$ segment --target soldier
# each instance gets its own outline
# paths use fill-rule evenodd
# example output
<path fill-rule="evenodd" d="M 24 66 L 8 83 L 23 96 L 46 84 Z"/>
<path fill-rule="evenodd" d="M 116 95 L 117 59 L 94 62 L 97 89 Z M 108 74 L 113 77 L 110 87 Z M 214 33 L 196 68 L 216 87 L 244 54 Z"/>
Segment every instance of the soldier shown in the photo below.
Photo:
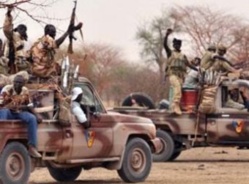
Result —
<path fill-rule="evenodd" d="M 7 75 L 8 73 L 8 60 L 9 62 L 8 58 L 7 58 L 2 54 L 4 54 L 4 50 L 3 47 L 4 49 L 3 43 L 1 38 L 0 41 L 0 74 Z"/>
<path fill-rule="evenodd" d="M 82 89 L 80 87 L 76 87 L 72 89 L 71 106 L 71 110 L 72 112 L 76 117 L 79 122 L 79 123 L 84 124 L 82 125 L 86 128 L 88 128 L 87 118 L 80 102 L 82 101 L 83 93 Z"/>
<path fill-rule="evenodd" d="M 183 87 L 185 88 L 196 89 L 198 86 L 198 72 L 195 70 L 192 69 L 188 70 L 186 77 L 184 81 Z M 199 57 L 195 57 L 193 61 L 192 60 L 193 65 L 197 68 L 199 68 L 199 67 L 201 60 Z"/>
<path fill-rule="evenodd" d="M 223 45 L 219 45 L 218 48 L 218 53 L 214 57 L 215 60 L 213 65 L 212 65 L 210 69 L 214 71 L 221 72 L 224 74 L 222 75 L 226 75 L 229 73 L 236 73 L 240 74 L 242 71 L 242 69 L 240 69 L 238 70 L 233 67 L 230 61 L 229 61 L 223 56 L 225 55 L 227 50 L 225 46 Z M 226 107 L 230 107 L 239 109 L 243 109 L 244 107 L 244 105 L 243 105 L 232 100 L 232 99 L 230 96 L 230 94 L 233 89 L 231 87 L 230 90 L 228 92 L 229 95 L 226 95 L 225 99 L 226 101 L 225 105 Z"/>
<path fill-rule="evenodd" d="M 45 26 L 44 31 L 44 36 L 38 39 L 38 41 L 33 44 L 30 50 L 30 56 L 32 63 L 32 68 L 31 66 L 32 73 L 36 76 L 45 78 L 50 76 L 53 75 L 58 75 L 60 72 L 60 67 L 58 67 L 58 65 L 55 61 L 55 55 L 56 51 L 55 50 L 61 45 L 72 30 L 70 29 L 73 29 L 70 25 L 68 29 L 59 39 L 55 40 L 56 33 L 56 29 L 54 25 L 50 24 L 49 24 Z"/>
<path fill-rule="evenodd" d="M 37 150 L 36 148 L 37 144 L 37 122 L 41 122 L 41 119 L 38 118 L 34 112 L 32 107 L 28 105 L 32 105 L 29 98 L 29 93 L 28 89 L 24 86 L 25 82 L 24 78 L 20 75 L 17 75 L 14 79 L 14 84 L 10 85 L 7 85 L 2 89 L 1 94 L 2 101 L 1 105 L 4 107 L 0 111 L 0 119 L 5 120 L 11 120 L 18 119 L 22 120 L 23 123 L 27 124 L 28 132 L 28 138 L 29 152 L 32 157 L 39 158 L 41 157 L 41 155 Z M 32 113 L 28 112 L 31 111 Z"/>
<path fill-rule="evenodd" d="M 20 24 L 15 28 L 13 30 L 13 18 L 11 14 L 13 7 L 8 7 L 7 13 L 6 14 L 4 23 L 3 28 L 4 35 L 6 36 L 7 40 L 7 42 L 5 48 L 4 56 L 9 59 L 9 73 L 12 74 L 22 70 L 28 70 L 29 66 L 29 64 L 27 60 L 26 59 L 26 53 L 24 49 L 25 42 L 26 42 L 28 38 L 27 33 L 27 29 L 26 25 L 22 24 Z"/>
<path fill-rule="evenodd" d="M 185 55 L 181 53 L 181 45 L 182 41 L 178 39 L 174 38 L 173 40 L 173 44 L 174 50 L 172 51 L 168 46 L 168 36 L 172 33 L 172 29 L 168 29 L 165 36 L 164 43 L 164 48 L 165 48 L 168 60 L 167 61 L 167 66 L 165 70 L 167 76 L 169 76 L 170 85 L 173 90 L 173 96 L 170 108 L 173 112 L 179 115 L 183 114 L 180 108 L 180 102 L 182 94 L 182 86 L 186 72 L 187 67 L 189 67 L 197 71 L 195 67 L 190 64 Z"/>
<path fill-rule="evenodd" d="M 218 49 L 217 55 L 216 55 L 213 57 L 214 61 L 213 65 L 210 68 L 211 70 L 224 73 L 225 76 L 228 72 L 239 73 L 243 70 L 241 69 L 237 70 L 233 67 L 231 62 L 224 57 L 224 54 L 225 56 L 227 50 L 225 46 L 224 45 L 220 45 L 219 44 Z"/>
<path fill-rule="evenodd" d="M 206 70 L 210 68 L 213 64 L 214 62 L 214 58 L 213 58 L 216 52 L 216 46 L 214 45 L 210 45 L 207 49 L 206 53 L 203 56 L 201 60 L 200 67 Z"/>

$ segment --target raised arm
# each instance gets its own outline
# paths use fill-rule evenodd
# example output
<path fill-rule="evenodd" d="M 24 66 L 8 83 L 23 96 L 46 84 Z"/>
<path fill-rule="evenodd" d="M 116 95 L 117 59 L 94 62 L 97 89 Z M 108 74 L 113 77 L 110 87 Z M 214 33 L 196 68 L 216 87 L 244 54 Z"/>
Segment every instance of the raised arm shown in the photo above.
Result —
<path fill-rule="evenodd" d="M 168 36 L 172 33 L 172 29 L 167 29 L 167 31 L 165 35 L 164 42 L 164 47 L 168 58 L 171 56 L 172 52 L 168 45 Z"/>
<path fill-rule="evenodd" d="M 225 57 L 217 55 L 215 55 L 214 54 L 213 59 L 218 59 L 224 61 L 228 64 L 233 67 L 234 65 L 234 64 L 225 58 Z"/>
<path fill-rule="evenodd" d="M 188 61 L 187 57 L 184 55 L 184 59 L 186 63 L 186 67 L 187 66 L 192 69 L 196 71 L 198 71 L 198 69 Z"/>
<path fill-rule="evenodd" d="M 57 47 L 60 48 L 58 47 L 62 44 L 69 34 L 69 33 L 67 30 L 62 36 L 55 41 Z"/>
<path fill-rule="evenodd" d="M 82 23 L 80 23 L 76 26 L 75 26 L 71 24 L 69 26 L 67 31 L 59 38 L 54 42 L 56 42 L 56 46 L 59 47 L 64 41 L 67 37 L 68 36 L 71 34 L 73 34 L 74 31 L 78 30 L 82 27 Z"/>
<path fill-rule="evenodd" d="M 4 34 L 7 38 L 9 41 L 12 37 L 13 25 L 12 21 L 13 23 L 13 18 L 11 14 L 12 9 L 13 9 L 12 7 L 8 7 L 7 13 L 6 13 L 4 22 L 3 29 Z"/>

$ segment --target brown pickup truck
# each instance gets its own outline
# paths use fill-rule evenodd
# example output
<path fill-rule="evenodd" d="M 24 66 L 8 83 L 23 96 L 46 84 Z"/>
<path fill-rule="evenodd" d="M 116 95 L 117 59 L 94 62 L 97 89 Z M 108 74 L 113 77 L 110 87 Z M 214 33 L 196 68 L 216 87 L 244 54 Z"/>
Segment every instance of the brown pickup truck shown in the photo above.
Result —
<path fill-rule="evenodd" d="M 84 93 L 82 105 L 90 109 L 87 113 L 88 118 L 89 128 L 85 128 L 79 124 L 73 115 L 68 111 L 69 124 L 59 120 L 58 116 L 60 109 L 55 94 L 55 90 L 42 88 L 42 84 L 38 89 L 30 89 L 33 102 L 36 110 L 43 119 L 42 123 L 38 125 L 38 150 L 42 155 L 42 159 L 35 159 L 30 157 L 27 150 L 27 128 L 23 123 L 17 120 L 2 120 L 0 124 L 0 136 L 1 140 L 0 147 L 0 178 L 3 184 L 23 184 L 27 183 L 31 172 L 37 167 L 47 167 L 52 177 L 59 182 L 74 181 L 80 174 L 82 169 L 86 170 L 98 167 L 103 167 L 112 170 L 116 170 L 121 178 L 126 182 L 140 182 L 145 180 L 150 173 L 152 162 L 152 153 L 159 151 L 162 148 L 160 139 L 156 138 L 156 127 L 150 119 L 141 117 L 121 114 L 114 112 L 107 112 L 92 84 L 86 78 L 80 77 L 72 85 L 81 87 Z"/>
<path fill-rule="evenodd" d="M 216 96 L 214 97 L 215 111 L 211 113 L 195 113 L 198 111 L 186 111 L 180 116 L 172 114 L 167 110 L 159 109 L 148 109 L 141 107 L 117 107 L 111 110 L 120 113 L 150 118 L 156 126 L 157 130 L 157 137 L 161 138 L 164 146 L 159 153 L 153 155 L 155 161 L 162 162 L 175 160 L 180 155 L 183 150 L 185 150 L 196 147 L 213 146 L 227 146 L 240 148 L 240 149 L 249 147 L 249 113 L 246 109 L 240 110 L 238 109 L 225 107 L 225 97 L 227 93 L 227 86 L 242 87 L 249 89 L 249 81 L 243 80 L 236 80 L 234 81 L 224 81 L 218 86 Z"/>

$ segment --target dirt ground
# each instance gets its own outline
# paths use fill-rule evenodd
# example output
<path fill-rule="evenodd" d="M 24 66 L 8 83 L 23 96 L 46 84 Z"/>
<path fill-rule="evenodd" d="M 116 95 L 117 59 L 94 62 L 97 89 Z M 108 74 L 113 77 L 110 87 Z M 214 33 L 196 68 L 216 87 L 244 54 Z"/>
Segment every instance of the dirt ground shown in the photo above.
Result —
<path fill-rule="evenodd" d="M 183 152 L 176 161 L 164 163 L 154 163 L 150 174 L 144 183 L 147 184 L 226 184 L 249 184 L 249 150 L 238 150 L 234 148 L 222 148 L 197 148 Z M 104 169 L 99 168 L 88 171 L 83 171 L 75 182 L 69 182 L 64 184 L 119 184 L 123 183 L 116 171 L 112 171 Z M 37 168 L 31 175 L 29 184 L 58 184 L 49 174 L 46 168 Z"/>

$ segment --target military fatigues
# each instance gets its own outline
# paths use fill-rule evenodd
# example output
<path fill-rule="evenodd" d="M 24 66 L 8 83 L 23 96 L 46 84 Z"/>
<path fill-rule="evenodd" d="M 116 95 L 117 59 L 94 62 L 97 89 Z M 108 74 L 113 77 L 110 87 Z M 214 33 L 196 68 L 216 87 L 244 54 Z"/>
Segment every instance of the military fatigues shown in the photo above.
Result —
<path fill-rule="evenodd" d="M 215 62 L 211 68 L 211 70 L 224 73 L 225 74 L 229 73 L 230 72 L 236 72 L 236 69 L 235 69 L 229 64 L 225 61 L 219 59 L 215 59 Z M 226 100 L 225 106 L 228 107 L 239 109 L 243 109 L 244 107 L 245 106 L 232 100 L 230 96 L 228 95 L 225 100 Z M 235 89 L 234 88 L 233 86 L 229 87 L 228 86 L 228 91 L 231 90 Z"/>
<path fill-rule="evenodd" d="M 8 75 L 8 63 L 9 59 L 3 56 L 1 57 L 0 58 L 0 74 Z"/>
<path fill-rule="evenodd" d="M 7 39 L 7 43 L 5 44 L 4 55 L 7 59 L 8 58 L 10 49 L 9 46 L 9 41 L 13 39 L 13 43 L 15 51 L 15 60 L 14 62 L 16 67 L 14 72 L 17 72 L 23 70 L 28 70 L 29 68 L 29 63 L 26 59 L 26 53 L 24 49 L 25 42 L 26 41 L 22 39 L 20 34 L 18 32 L 14 31 L 13 30 L 13 25 L 12 20 L 13 22 L 13 17 L 11 16 L 7 16 L 6 14 L 5 19 L 3 29 L 5 35 Z"/>
<path fill-rule="evenodd" d="M 32 67 L 32 74 L 39 77 L 48 77 L 52 75 L 57 75 L 58 71 L 57 70 L 56 64 L 55 60 L 54 62 L 55 50 L 57 47 L 56 43 L 54 39 L 48 35 L 41 37 L 37 42 L 36 41 L 33 45 L 30 50 L 30 52 L 33 63 L 31 69 Z"/>
<path fill-rule="evenodd" d="M 230 72 L 234 72 L 237 70 L 235 69 L 229 64 L 225 61 L 223 61 L 219 59 L 215 59 L 215 61 L 213 65 L 211 66 L 211 70 L 219 72 L 224 72 L 222 73 Z"/>
<path fill-rule="evenodd" d="M 176 51 L 172 51 L 172 53 L 169 59 L 168 60 L 168 65 L 166 73 L 169 75 L 169 79 L 170 85 L 173 90 L 173 94 L 172 101 L 170 107 L 172 111 L 178 114 L 180 114 L 182 113 L 180 107 L 180 102 L 182 95 L 182 86 L 186 72 L 187 62 L 186 56 L 181 53 Z"/>
<path fill-rule="evenodd" d="M 214 58 L 213 60 L 214 53 L 210 51 L 207 51 L 203 56 L 201 60 L 201 62 L 200 67 L 206 70 L 210 68 L 214 63 Z"/>

